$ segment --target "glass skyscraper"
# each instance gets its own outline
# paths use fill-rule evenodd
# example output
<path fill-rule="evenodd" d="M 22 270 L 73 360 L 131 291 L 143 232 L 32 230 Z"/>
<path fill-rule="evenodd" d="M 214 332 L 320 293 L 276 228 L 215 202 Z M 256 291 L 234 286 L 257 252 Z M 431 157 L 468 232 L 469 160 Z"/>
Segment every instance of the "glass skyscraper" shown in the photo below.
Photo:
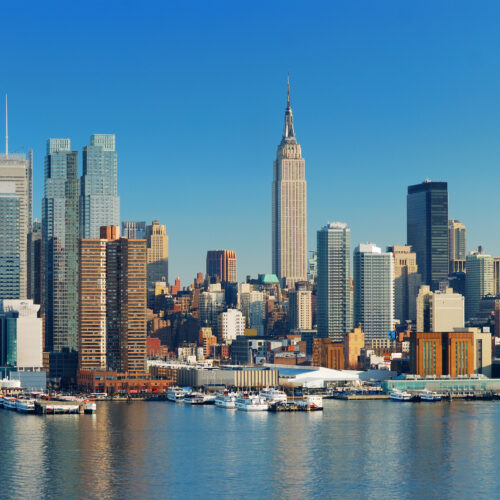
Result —
<path fill-rule="evenodd" d="M 318 337 L 330 337 L 333 341 L 342 342 L 345 335 L 352 329 L 352 323 L 350 283 L 350 229 L 346 223 L 336 222 L 327 225 L 317 232 L 317 315 Z"/>
<path fill-rule="evenodd" d="M 422 282 L 430 286 L 433 291 L 439 289 L 440 283 L 447 281 L 449 268 L 448 231 L 448 195 L 446 182 L 432 182 L 427 180 L 421 184 L 409 186 L 407 198 L 407 244 L 412 246 L 412 250 L 416 253 L 418 270 L 422 277 Z"/>
<path fill-rule="evenodd" d="M 120 200 L 117 190 L 117 156 L 114 134 L 93 134 L 91 138 L 91 144 L 83 148 L 83 173 L 81 179 L 80 217 L 80 232 L 81 238 L 100 238 L 100 226 L 120 226 Z"/>
<path fill-rule="evenodd" d="M 78 151 L 71 151 L 69 139 L 49 139 L 47 143 L 47 153 L 45 161 L 44 183 L 45 195 L 42 201 L 43 265 L 43 308 L 45 315 L 45 338 L 46 350 L 60 352 L 66 349 L 73 351 L 77 351 L 78 267 L 79 202 Z"/>
<path fill-rule="evenodd" d="M 372 243 L 365 243 L 357 246 L 354 252 L 354 319 L 355 325 L 361 324 L 367 344 L 378 338 L 387 338 L 388 332 L 394 329 L 394 302 L 393 257 L 392 253 L 382 253 L 380 248 Z"/>
<path fill-rule="evenodd" d="M 20 198 L 15 192 L 15 187 L 14 183 L 9 184 L 0 182 L 0 212 L 1 216 L 0 225 L 0 299 L 19 299 L 21 291 L 21 260 L 20 245 L 21 235 L 20 212 Z"/>

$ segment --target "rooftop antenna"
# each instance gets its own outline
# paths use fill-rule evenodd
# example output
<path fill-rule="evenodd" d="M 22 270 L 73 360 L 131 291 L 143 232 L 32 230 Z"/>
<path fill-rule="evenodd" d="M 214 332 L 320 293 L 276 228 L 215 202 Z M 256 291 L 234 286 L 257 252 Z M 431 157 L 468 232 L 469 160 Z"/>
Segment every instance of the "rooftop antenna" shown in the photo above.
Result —
<path fill-rule="evenodd" d="M 5 145 L 6 156 L 8 159 L 8 96 L 6 92 L 5 99 L 5 114 L 6 126 Z"/>

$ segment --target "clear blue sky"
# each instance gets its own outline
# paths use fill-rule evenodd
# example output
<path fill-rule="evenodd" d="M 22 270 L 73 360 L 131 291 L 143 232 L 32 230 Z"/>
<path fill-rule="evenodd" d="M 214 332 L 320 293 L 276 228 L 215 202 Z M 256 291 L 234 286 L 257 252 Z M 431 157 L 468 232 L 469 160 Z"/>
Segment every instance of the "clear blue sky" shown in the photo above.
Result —
<path fill-rule="evenodd" d="M 316 230 L 330 220 L 350 223 L 353 246 L 361 241 L 373 241 L 382 246 L 406 241 L 406 186 L 427 179 L 449 181 L 450 216 L 461 220 L 467 225 L 469 250 L 481 243 L 489 253 L 500 254 L 500 235 L 498 230 L 500 145 L 500 2 L 423 1 L 409 2 L 394 1 L 294 2 L 139 2 L 125 1 L 49 2 L 7 1 L 0 4 L 0 92 L 9 94 L 9 131 L 11 152 L 35 151 L 35 214 L 39 216 L 43 185 L 43 159 L 47 137 L 71 137 L 73 147 L 81 150 L 92 133 L 116 133 L 119 152 L 119 186 L 122 220 L 159 220 L 166 224 L 170 239 L 170 278 L 180 275 L 184 283 L 204 268 L 206 249 L 227 248 L 237 250 L 239 278 L 271 270 L 271 197 L 272 163 L 282 134 L 287 72 L 291 74 L 295 130 L 305 156 L 308 185 L 309 249 L 316 247 Z"/>

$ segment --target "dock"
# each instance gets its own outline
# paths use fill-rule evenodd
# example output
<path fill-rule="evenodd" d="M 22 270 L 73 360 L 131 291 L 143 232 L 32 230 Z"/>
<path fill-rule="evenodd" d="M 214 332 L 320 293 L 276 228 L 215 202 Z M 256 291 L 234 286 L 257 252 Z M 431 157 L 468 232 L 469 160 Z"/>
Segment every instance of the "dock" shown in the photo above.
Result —
<path fill-rule="evenodd" d="M 389 399 L 389 395 L 385 394 L 344 394 L 346 393 L 332 396 L 333 399 L 350 400 L 382 400 Z"/>

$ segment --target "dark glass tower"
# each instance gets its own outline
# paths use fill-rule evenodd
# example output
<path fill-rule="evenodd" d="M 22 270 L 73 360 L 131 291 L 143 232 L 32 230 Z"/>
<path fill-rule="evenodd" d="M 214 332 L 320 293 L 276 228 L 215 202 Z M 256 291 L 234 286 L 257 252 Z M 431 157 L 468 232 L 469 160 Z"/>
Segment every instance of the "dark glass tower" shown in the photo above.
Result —
<path fill-rule="evenodd" d="M 446 182 L 432 182 L 427 180 L 419 185 L 408 186 L 407 205 L 407 244 L 412 246 L 413 250 L 416 254 L 418 269 L 424 283 L 430 286 L 433 291 L 439 289 L 440 283 L 447 280 L 449 267 L 448 234 L 448 195 Z"/>

